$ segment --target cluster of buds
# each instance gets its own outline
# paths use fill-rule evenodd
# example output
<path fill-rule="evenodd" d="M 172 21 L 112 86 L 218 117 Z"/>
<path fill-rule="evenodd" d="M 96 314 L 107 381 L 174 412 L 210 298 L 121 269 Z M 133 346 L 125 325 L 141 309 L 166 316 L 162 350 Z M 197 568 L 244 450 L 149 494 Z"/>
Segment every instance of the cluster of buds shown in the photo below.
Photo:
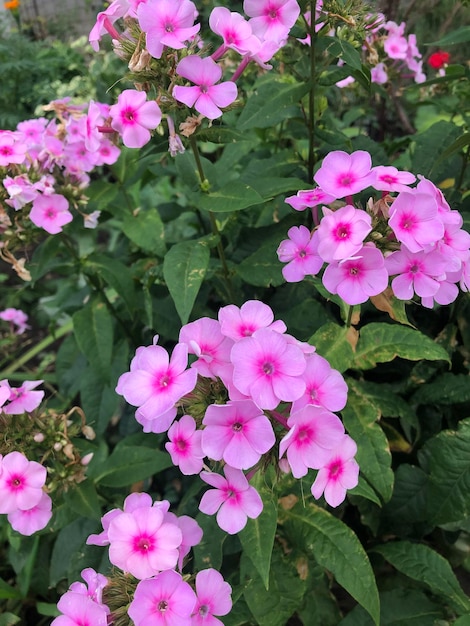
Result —
<path fill-rule="evenodd" d="M 430 181 L 421 176 L 415 188 L 416 177 L 411 173 L 384 166 L 371 167 L 371 155 L 363 150 L 349 154 L 338 150 L 328 154 L 313 179 L 319 187 L 301 191 L 285 201 L 298 211 L 311 207 L 315 226 L 312 232 L 304 226 L 289 229 L 289 238 L 279 245 L 278 258 L 287 265 L 282 270 L 287 282 L 298 282 L 308 275 L 316 276 L 326 264 L 322 277 L 323 286 L 332 294 L 337 294 L 349 305 L 360 304 L 386 290 L 392 277 L 391 288 L 396 298 L 407 301 L 419 296 L 424 307 L 432 308 L 435 302 L 444 306 L 454 301 L 458 294 L 458 283 L 463 291 L 470 290 L 470 235 L 462 228 L 463 220 L 459 212 L 451 209 L 440 190 Z M 379 199 L 370 198 L 364 208 L 354 201 L 354 195 L 371 188 L 382 193 Z M 323 216 L 319 219 L 318 210 L 320 206 Z"/>
<path fill-rule="evenodd" d="M 165 349 L 157 344 L 138 348 L 128 371 L 120 376 L 116 391 L 137 408 L 136 418 L 146 432 L 168 432 L 169 442 L 165 445 L 174 463 L 185 474 L 200 474 L 201 479 L 213 487 L 203 495 L 199 509 L 206 514 L 217 514 L 218 525 L 231 535 L 245 528 L 248 517 L 257 518 L 263 509 L 262 499 L 249 481 L 257 471 L 263 470 L 270 464 L 299 478 L 305 476 L 311 468 L 318 471 L 311 492 L 318 499 L 323 493 L 330 506 L 337 506 L 345 499 L 346 490 L 357 486 L 359 468 L 355 460 L 356 444 L 346 433 L 339 417 L 333 411 L 341 411 L 346 404 L 347 386 L 341 374 L 332 368 L 325 359 L 315 353 L 315 348 L 287 334 L 285 323 L 275 320 L 271 308 L 260 301 L 248 301 L 240 308 L 230 304 L 220 309 L 218 319 L 202 318 L 183 326 L 171 357 Z M 223 467 L 224 476 L 210 469 Z M 188 369 L 188 355 L 193 355 L 191 364 Z M 175 422 L 178 411 L 184 414 Z"/>

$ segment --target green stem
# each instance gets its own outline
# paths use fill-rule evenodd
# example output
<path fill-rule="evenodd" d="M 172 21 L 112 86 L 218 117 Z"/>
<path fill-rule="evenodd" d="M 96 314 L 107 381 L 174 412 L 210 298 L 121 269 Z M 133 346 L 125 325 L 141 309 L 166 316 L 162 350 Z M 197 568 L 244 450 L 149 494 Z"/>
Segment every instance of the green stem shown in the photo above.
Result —
<path fill-rule="evenodd" d="M 311 16 L 309 28 L 311 42 L 310 49 L 310 78 L 311 84 L 309 94 L 309 103 L 308 126 L 309 142 L 308 165 L 308 181 L 310 185 L 313 181 L 313 178 L 315 162 L 315 83 L 316 75 L 315 52 L 316 37 L 315 26 L 315 12 L 316 4 L 315 0 L 310 0 L 310 12 Z"/>
<path fill-rule="evenodd" d="M 347 320 L 346 321 L 346 327 L 349 328 L 350 328 L 351 324 L 354 307 L 355 306 L 351 305 L 349 307 Z"/>
<path fill-rule="evenodd" d="M 49 335 L 20 357 L 0 373 L 0 378 L 6 377 L 20 369 L 23 365 L 38 355 L 42 351 L 48 347 L 57 340 L 73 330 L 73 321 L 71 320 L 59 328 L 56 332 Z"/>

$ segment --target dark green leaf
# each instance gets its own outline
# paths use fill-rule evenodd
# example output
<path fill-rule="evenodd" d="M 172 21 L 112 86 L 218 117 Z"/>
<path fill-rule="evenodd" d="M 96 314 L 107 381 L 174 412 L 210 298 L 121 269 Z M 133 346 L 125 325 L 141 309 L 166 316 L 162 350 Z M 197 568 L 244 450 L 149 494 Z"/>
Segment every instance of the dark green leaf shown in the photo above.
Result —
<path fill-rule="evenodd" d="M 122 230 L 129 239 L 143 250 L 157 256 L 163 257 L 166 251 L 163 222 L 156 208 L 151 210 L 143 211 L 126 215 L 122 225 Z"/>
<path fill-rule="evenodd" d="M 319 328 L 309 340 L 309 343 L 315 346 L 319 355 L 327 359 L 331 366 L 341 372 L 343 372 L 351 366 L 354 358 L 354 354 L 352 346 L 349 339 L 356 331 L 352 328 L 349 329 L 345 326 L 340 326 L 334 323 L 330 322 Z"/>
<path fill-rule="evenodd" d="M 435 378 L 430 384 L 421 385 L 417 392 L 413 395 L 413 402 L 420 404 L 437 404 L 448 405 L 461 403 L 470 401 L 470 387 L 468 375 L 464 374 L 457 375 L 449 373 L 445 373 Z"/>
<path fill-rule="evenodd" d="M 93 473 L 94 479 L 97 484 L 109 487 L 128 487 L 135 483 L 150 477 L 157 473 L 166 469 L 172 465 L 171 459 L 167 453 L 140 446 L 124 446 L 114 451 L 102 465 L 95 467 Z"/>
<path fill-rule="evenodd" d="M 430 154 L 430 150 L 438 144 L 440 151 L 444 151 L 451 146 L 462 133 L 461 128 L 450 122 L 442 120 L 437 122 L 425 131 L 414 136 L 416 144 L 413 152 L 411 169 L 414 173 L 424 175 L 428 178 L 433 170 L 438 177 L 441 170 L 435 170 L 435 154 Z"/>
<path fill-rule="evenodd" d="M 87 303 L 82 310 L 76 312 L 73 316 L 74 333 L 78 346 L 88 360 L 95 373 L 102 381 L 107 381 L 109 378 L 113 346 L 113 321 L 105 303 L 98 299 L 94 299 Z"/>
<path fill-rule="evenodd" d="M 246 283 L 257 286 L 268 287 L 281 285 L 284 281 L 282 274 L 282 266 L 278 259 L 276 252 L 276 247 L 269 241 L 265 241 L 265 243 L 258 248 L 258 250 L 242 261 L 236 268 L 237 273 Z"/>
<path fill-rule="evenodd" d="M 101 517 L 101 508 L 95 487 L 92 481 L 88 479 L 78 484 L 73 484 L 64 495 L 64 499 L 66 503 L 74 512 L 82 517 L 99 520 Z"/>
<path fill-rule="evenodd" d="M 255 205 L 260 204 L 264 201 L 263 197 L 252 187 L 240 181 L 232 181 L 220 189 L 201 196 L 198 204 L 198 208 L 216 213 L 223 213 L 242 210 Z"/>
<path fill-rule="evenodd" d="M 113 288 L 126 304 L 130 313 L 134 312 L 136 307 L 136 297 L 133 277 L 129 268 L 118 260 L 107 256 L 103 254 L 93 254 L 88 257 L 83 267 L 84 271 L 100 277 L 108 285 Z"/>
<path fill-rule="evenodd" d="M 227 534 L 221 530 L 217 523 L 215 515 L 210 516 L 200 513 L 196 516 L 196 520 L 201 527 L 204 533 L 201 542 L 193 548 L 196 569 L 200 570 L 208 568 L 213 568 L 219 570 L 222 564 L 223 552 L 223 544 L 227 538 Z"/>
<path fill-rule="evenodd" d="M 427 43 L 424 45 L 431 46 L 436 46 L 443 47 L 469 42 L 470 40 L 470 26 L 464 26 L 452 32 L 447 34 L 436 42 Z"/>

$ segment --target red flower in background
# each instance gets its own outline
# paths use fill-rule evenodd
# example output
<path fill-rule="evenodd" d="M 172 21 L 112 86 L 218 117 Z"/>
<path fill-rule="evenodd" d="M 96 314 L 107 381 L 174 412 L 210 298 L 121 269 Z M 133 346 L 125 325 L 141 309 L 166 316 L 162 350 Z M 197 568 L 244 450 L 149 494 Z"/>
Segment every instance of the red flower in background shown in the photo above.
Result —
<path fill-rule="evenodd" d="M 450 53 L 443 51 L 439 50 L 431 55 L 428 60 L 428 63 L 432 68 L 437 70 L 442 68 L 446 64 L 447 64 L 450 58 Z"/>

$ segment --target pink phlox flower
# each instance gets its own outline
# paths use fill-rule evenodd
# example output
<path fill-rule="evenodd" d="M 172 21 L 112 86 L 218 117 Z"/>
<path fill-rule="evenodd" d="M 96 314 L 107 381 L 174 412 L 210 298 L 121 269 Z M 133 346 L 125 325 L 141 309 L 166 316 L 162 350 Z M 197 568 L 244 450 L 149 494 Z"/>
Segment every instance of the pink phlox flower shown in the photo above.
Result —
<path fill-rule="evenodd" d="M 323 260 L 318 253 L 319 236 L 317 231 L 312 232 L 305 226 L 292 226 L 288 232 L 288 239 L 281 241 L 278 247 L 277 252 L 278 257 L 281 262 L 288 263 L 282 269 L 282 273 L 286 282 L 300 282 L 308 275 L 316 275 L 320 270 L 323 265 Z"/>
<path fill-rule="evenodd" d="M 109 551 L 109 559 L 114 565 L 140 579 L 148 578 L 155 575 L 159 572 L 176 566 L 179 554 L 178 549 L 182 542 L 182 533 L 176 524 L 164 522 L 164 512 L 156 507 L 139 507 L 130 512 L 124 512 L 112 518 L 108 527 Z"/>
<path fill-rule="evenodd" d="M 230 10 L 224 7 L 215 7 L 210 14 L 209 25 L 212 31 L 223 38 L 224 43 L 222 47 L 211 56 L 215 61 L 221 56 L 227 48 L 231 48 L 241 55 L 250 54 L 252 55 L 257 53 L 261 46 L 259 39 L 253 35 L 251 25 L 247 22 L 243 16 L 236 12 L 230 12 Z"/>
<path fill-rule="evenodd" d="M 250 401 L 242 401 L 238 402 L 230 402 L 225 405 L 208 405 L 203 421 L 204 429 L 202 433 L 202 448 L 205 456 L 218 461 L 223 460 L 229 465 L 237 469 L 248 469 L 256 464 L 264 453 L 269 451 L 275 444 L 275 435 L 270 421 L 255 404 Z"/>
<path fill-rule="evenodd" d="M 321 204 L 328 204 L 334 201 L 335 197 L 332 195 L 326 193 L 319 187 L 311 190 L 299 190 L 295 196 L 289 196 L 284 201 L 298 211 L 304 211 L 308 206 L 312 208 Z"/>
<path fill-rule="evenodd" d="M 40 178 L 41 179 L 34 184 L 34 188 L 42 194 L 42 195 L 47 196 L 54 194 L 55 190 L 55 180 L 53 176 L 49 174 L 45 174 Z"/>
<path fill-rule="evenodd" d="M 155 345 L 138 348 L 130 366 L 130 372 L 123 373 L 118 381 L 116 392 L 125 397 L 126 401 L 135 406 L 139 407 L 139 418 L 152 421 L 167 418 L 171 422 L 176 415 L 175 404 L 185 395 L 194 389 L 197 379 L 197 371 L 193 369 L 186 370 L 188 358 L 187 346 L 183 344 L 177 344 L 174 349 L 170 360 L 168 352 L 161 346 Z M 153 431 L 151 432 L 164 432 L 163 430 Z"/>
<path fill-rule="evenodd" d="M 62 164 L 66 173 L 74 174 L 80 176 L 82 172 L 90 172 L 96 167 L 96 152 L 90 152 L 86 147 L 83 139 L 66 145 L 64 149 Z"/>
<path fill-rule="evenodd" d="M 170 455 L 174 465 L 178 466 L 183 474 L 188 475 L 198 474 L 203 469 L 203 463 L 204 453 L 201 446 L 202 431 L 196 429 L 196 421 L 189 415 L 184 415 L 181 419 L 170 427 L 168 431 L 169 442 L 164 445 Z"/>
<path fill-rule="evenodd" d="M 433 308 L 435 302 L 441 305 L 447 305 L 455 301 L 459 292 L 457 285 L 452 280 L 438 280 L 439 288 L 433 296 L 425 297 L 421 297 L 421 304 L 426 308 Z"/>
<path fill-rule="evenodd" d="M 324 22 L 320 22 L 318 21 L 321 15 L 323 4 L 322 0 L 318 0 L 316 3 L 315 12 L 315 32 L 317 33 L 324 27 Z M 311 38 L 310 33 L 307 33 L 306 37 L 302 39 L 297 39 L 301 43 L 310 46 L 311 44 Z M 311 26 L 311 12 L 310 10 L 304 13 L 304 18 L 309 27 Z"/>
<path fill-rule="evenodd" d="M 245 13 L 251 18 L 249 21 L 252 27 L 254 34 L 261 39 L 274 41 L 280 43 L 286 40 L 290 30 L 297 20 L 300 14 L 300 8 L 296 0 L 244 0 L 243 8 Z"/>
<path fill-rule="evenodd" d="M 113 25 L 117 20 L 125 16 L 130 7 L 129 0 L 113 0 L 106 10 L 98 13 L 96 22 L 89 35 L 89 43 L 96 53 L 99 49 L 99 42 L 104 34 L 110 34 L 113 39 L 118 39 L 119 36 Z"/>
<path fill-rule="evenodd" d="M 172 424 L 177 414 L 177 407 L 173 406 L 167 411 L 156 416 L 151 413 L 149 417 L 139 406 L 135 413 L 135 419 L 142 427 L 144 433 L 153 433 L 158 434 L 166 432 Z"/>
<path fill-rule="evenodd" d="M 439 288 L 439 280 L 445 279 L 446 257 L 436 250 L 429 252 L 412 252 L 403 245 L 400 250 L 394 252 L 385 259 L 385 263 L 390 276 L 396 276 L 391 283 L 392 290 L 397 298 L 403 300 L 411 300 L 415 293 L 421 297 L 435 296 Z"/>
<path fill-rule="evenodd" d="M 71 117 L 67 122 L 65 127 L 67 135 L 66 136 L 66 140 L 67 144 L 84 141 L 86 133 L 86 116 L 82 116 L 79 118 L 75 118 Z"/>
<path fill-rule="evenodd" d="M 107 585 L 109 581 L 105 576 L 97 572 L 92 568 L 86 568 L 80 572 L 83 580 L 85 580 L 86 584 L 79 582 L 75 582 L 70 585 L 69 590 L 84 595 L 103 607 L 106 612 L 110 612 L 109 608 L 102 603 L 102 596 L 103 590 Z"/>
<path fill-rule="evenodd" d="M 200 113 L 209 119 L 214 119 L 223 115 L 220 107 L 224 108 L 233 103 L 237 96 L 237 88 L 234 82 L 229 81 L 216 84 L 222 78 L 222 68 L 209 57 L 203 58 L 194 55 L 190 55 L 179 62 L 176 70 L 179 75 L 193 82 L 196 86 L 175 86 L 172 93 L 175 99 L 189 107 L 193 107 Z"/>
<path fill-rule="evenodd" d="M 42 228 L 47 232 L 51 234 L 56 234 L 62 231 L 64 226 L 72 221 L 73 217 L 69 209 L 69 204 L 66 198 L 60 194 L 38 195 L 33 201 L 32 208 L 29 216 L 34 225 Z"/>
<path fill-rule="evenodd" d="M 246 302 L 239 308 L 234 305 L 230 305 L 220 308 L 218 317 L 222 334 L 236 341 L 252 335 L 255 331 L 261 328 L 268 328 L 282 334 L 286 332 L 286 324 L 280 320 L 274 321 L 274 314 L 271 308 L 263 302 L 256 300 L 251 300 Z"/>
<path fill-rule="evenodd" d="M 434 244 L 444 236 L 444 225 L 439 216 L 437 202 L 431 195 L 410 190 L 409 192 L 401 192 L 391 205 L 389 224 L 399 242 L 403 243 L 412 253 L 421 251 L 430 244 Z"/>
<path fill-rule="evenodd" d="M 318 242 L 318 254 L 325 262 L 339 261 L 351 257 L 359 251 L 363 246 L 364 239 L 372 231 L 371 216 L 367 213 L 350 205 L 347 205 L 335 211 L 323 206 L 323 211 L 324 215 L 317 230 Z"/>
<path fill-rule="evenodd" d="M 26 174 L 13 177 L 6 176 L 2 182 L 10 197 L 4 201 L 5 203 L 12 207 L 16 211 L 24 207 L 28 203 L 32 201 L 37 197 L 38 193 L 33 184 L 29 179 Z"/>
<path fill-rule="evenodd" d="M 50 172 L 57 166 L 61 167 L 64 153 L 64 142 L 56 136 L 46 134 L 40 151 L 37 156 L 37 160 L 41 163 L 43 170 L 47 170 Z"/>
<path fill-rule="evenodd" d="M 181 139 L 175 130 L 175 125 L 173 119 L 170 115 L 167 115 L 167 122 L 169 134 L 169 151 L 171 156 L 174 157 L 179 153 L 185 153 L 185 148 Z"/>
<path fill-rule="evenodd" d="M 55 618 L 50 626 L 107 626 L 107 613 L 104 607 L 91 599 L 73 591 L 67 591 L 60 599 L 57 606 L 63 615 Z"/>
<path fill-rule="evenodd" d="M 23 535 L 29 536 L 45 528 L 49 522 L 52 516 L 52 500 L 43 490 L 40 501 L 34 506 L 26 510 L 18 509 L 9 513 L 7 518 L 13 529 Z"/>
<path fill-rule="evenodd" d="M 194 519 L 185 515 L 177 517 L 174 513 L 167 512 L 164 518 L 164 522 L 170 522 L 177 525 L 180 529 L 182 533 L 182 542 L 179 547 L 178 568 L 182 572 L 185 557 L 189 554 L 191 548 L 199 544 L 202 539 L 203 535 L 202 529 Z"/>
<path fill-rule="evenodd" d="M 294 413 L 307 405 L 319 406 L 333 412 L 340 411 L 346 406 L 348 388 L 343 376 L 336 370 L 331 367 L 327 360 L 317 354 L 312 354 L 307 360 L 307 365 L 303 377 L 306 383 L 306 389 L 304 395 L 292 403 L 291 413 Z"/>
<path fill-rule="evenodd" d="M 404 171 L 400 171 L 396 168 L 392 166 L 375 166 L 371 171 L 375 174 L 376 178 L 372 185 L 375 189 L 390 192 L 410 191 L 409 186 L 408 186 L 416 181 L 416 177 L 411 173 Z"/>
<path fill-rule="evenodd" d="M 459 218 L 455 215 L 459 212 L 452 211 L 441 190 L 429 180 L 418 174 L 419 183 L 416 187 L 416 192 L 430 195 L 434 197 L 438 207 L 438 213 L 441 219 L 445 222 L 449 220 L 459 222 Z M 449 217 L 454 213 L 454 217 Z"/>
<path fill-rule="evenodd" d="M 218 321 L 207 317 L 203 317 L 182 327 L 179 336 L 179 342 L 187 346 L 189 354 L 194 354 L 199 358 L 190 365 L 202 376 L 214 379 L 218 376 L 222 378 L 226 377 L 231 373 L 232 367 L 230 361 L 230 351 L 234 341 L 222 334 Z"/>
<path fill-rule="evenodd" d="M 382 293 L 388 285 L 388 274 L 382 253 L 372 243 L 368 243 L 351 258 L 332 263 L 326 267 L 322 280 L 324 287 L 332 294 L 337 294 L 348 304 L 353 305 L 360 304 L 367 301 L 369 297 Z"/>
<path fill-rule="evenodd" d="M 200 24 L 193 25 L 197 11 L 194 3 L 189 0 L 148 0 L 137 7 L 137 14 L 140 27 L 146 35 L 146 45 L 149 52 L 153 57 L 159 59 L 165 46 L 175 49 L 181 49 L 185 47 L 185 42 L 192 39 L 199 31 Z"/>
<path fill-rule="evenodd" d="M 1 471 L 0 476 L 0 513 L 12 513 L 18 510 L 24 511 L 31 509 L 40 503 L 43 493 L 43 488 L 46 482 L 47 472 L 46 468 L 40 464 L 34 461 L 30 461 L 21 453 L 16 450 L 4 456 L 0 462 L 0 467 Z"/>
<path fill-rule="evenodd" d="M 103 139 L 103 130 L 112 131 L 111 127 L 104 127 L 109 117 L 110 106 L 93 100 L 90 100 L 87 113 L 85 117 L 85 132 L 84 139 L 87 149 L 93 152 L 98 150 Z"/>
<path fill-rule="evenodd" d="M 352 195 L 361 191 L 372 185 L 375 177 L 371 172 L 371 157 L 369 153 L 365 151 L 359 150 L 350 154 L 340 151 L 334 151 L 329 153 L 324 159 L 322 165 L 314 176 L 314 181 L 321 187 L 323 191 L 333 196 L 337 199 Z"/>
<path fill-rule="evenodd" d="M 0 408 L 2 407 L 9 398 L 11 393 L 11 389 L 9 384 L 7 380 L 1 380 L 0 383 Z M 1 460 L 2 456 L 0 454 L 0 470 L 1 468 Z"/>
<path fill-rule="evenodd" d="M 341 442 L 334 450 L 329 461 L 320 469 L 314 482 L 311 488 L 312 495 L 318 500 L 323 493 L 327 503 L 333 507 L 337 507 L 345 498 L 347 490 L 356 487 L 358 483 L 359 467 L 354 457 L 357 451 L 357 447 L 355 443 L 348 435 L 344 435 Z"/>
<path fill-rule="evenodd" d="M 389 36 L 385 39 L 384 44 L 384 50 L 387 55 L 392 59 L 398 59 L 405 60 L 407 56 L 408 50 L 408 42 L 406 38 L 402 36 L 395 34 L 389 34 Z"/>
<path fill-rule="evenodd" d="M 10 322 L 10 324 L 16 326 L 15 334 L 20 335 L 24 333 L 24 332 L 31 327 L 27 324 L 28 318 L 27 314 L 21 310 L 14 308 L 8 308 L 0 312 L 0 319 Z"/>
<path fill-rule="evenodd" d="M 282 401 L 293 401 L 299 398 L 305 391 L 305 383 L 302 378 L 306 365 L 304 353 L 298 346 L 289 342 L 284 335 L 270 329 L 263 328 L 256 331 L 252 336 L 242 339 L 232 347 L 231 358 L 234 366 L 233 383 L 237 389 L 252 399 L 260 409 L 274 409 Z"/>
<path fill-rule="evenodd" d="M 139 582 L 134 593 L 134 597 L 128 608 L 128 614 L 135 626 L 191 626 L 192 622 L 191 616 L 196 602 L 196 596 L 190 585 L 182 579 L 181 575 L 172 570 L 168 570 L 153 578 Z"/>
<path fill-rule="evenodd" d="M 371 82 L 378 84 L 384 84 L 388 82 L 388 76 L 385 64 L 382 62 L 371 68 Z"/>
<path fill-rule="evenodd" d="M 150 130 L 157 128 L 161 121 L 162 116 L 161 111 L 156 101 L 147 101 L 147 92 L 128 89 L 119 94 L 117 103 L 110 107 L 111 125 L 113 129 L 120 133 L 123 142 L 126 147 L 133 148 L 140 148 L 150 141 L 151 135 Z"/>
<path fill-rule="evenodd" d="M 96 210 L 98 211 L 93 211 L 92 213 L 84 215 L 84 227 L 88 229 L 95 229 L 98 225 L 98 221 L 101 214 L 101 211 Z"/>
<path fill-rule="evenodd" d="M 329 460 L 332 451 L 344 435 L 344 428 L 340 419 L 334 414 L 320 407 L 308 405 L 289 416 L 288 422 L 289 430 L 280 442 L 279 453 L 280 459 L 286 454 L 293 476 L 298 479 L 306 475 L 310 468 L 319 469 Z"/>
<path fill-rule="evenodd" d="M 255 519 L 262 513 L 263 503 L 258 493 L 254 487 L 250 486 L 247 479 L 242 471 L 226 465 L 224 469 L 225 477 L 215 473 L 203 471 L 199 477 L 214 488 L 205 492 L 198 508 L 207 515 L 213 515 L 217 513 L 217 522 L 220 528 L 230 534 L 235 534 L 242 530 L 246 525 L 248 517 Z"/>
<path fill-rule="evenodd" d="M 113 509 L 109 511 L 102 517 L 101 522 L 103 527 L 103 531 L 98 534 L 90 534 L 86 540 L 86 544 L 89 545 L 105 546 L 109 545 L 108 530 L 112 519 L 117 516 L 123 513 L 123 511 L 119 509 Z"/>
<path fill-rule="evenodd" d="M 17 415 L 26 412 L 32 412 L 39 406 L 44 396 L 45 391 L 34 391 L 34 389 L 44 381 L 40 380 L 38 381 L 25 381 L 20 387 L 16 388 L 10 387 L 9 403 L 5 406 L 3 406 L 2 410 L 5 414 L 12 415 Z"/>
<path fill-rule="evenodd" d="M 30 147 L 33 145 L 41 143 L 43 134 L 45 130 L 48 120 L 45 118 L 38 118 L 36 119 L 26 120 L 18 123 L 17 128 L 23 138 L 25 143 Z"/>
<path fill-rule="evenodd" d="M 24 162 L 26 158 L 27 146 L 20 137 L 20 134 L 12 131 L 0 131 L 0 167 L 5 167 L 11 164 L 20 164 Z"/>
<path fill-rule="evenodd" d="M 446 272 L 459 271 L 463 260 L 467 258 L 470 247 L 470 234 L 461 228 L 463 221 L 461 215 L 457 211 L 453 211 L 448 215 L 455 214 L 459 221 L 450 220 L 448 223 L 444 222 L 444 234 L 442 239 L 436 243 L 436 248 L 447 260 Z"/>
<path fill-rule="evenodd" d="M 232 589 L 230 585 L 225 581 L 220 573 L 214 569 L 210 568 L 197 573 L 195 581 L 197 599 L 196 604 L 193 610 L 192 623 L 193 626 L 222 626 L 222 622 L 214 617 L 227 615 L 230 611 L 232 607 L 232 602 L 231 595 Z"/>
<path fill-rule="evenodd" d="M 97 150 L 94 154 L 94 160 L 96 165 L 99 166 L 104 164 L 111 165 L 115 163 L 118 159 L 122 151 L 110 141 L 102 138 L 101 142 Z"/>

